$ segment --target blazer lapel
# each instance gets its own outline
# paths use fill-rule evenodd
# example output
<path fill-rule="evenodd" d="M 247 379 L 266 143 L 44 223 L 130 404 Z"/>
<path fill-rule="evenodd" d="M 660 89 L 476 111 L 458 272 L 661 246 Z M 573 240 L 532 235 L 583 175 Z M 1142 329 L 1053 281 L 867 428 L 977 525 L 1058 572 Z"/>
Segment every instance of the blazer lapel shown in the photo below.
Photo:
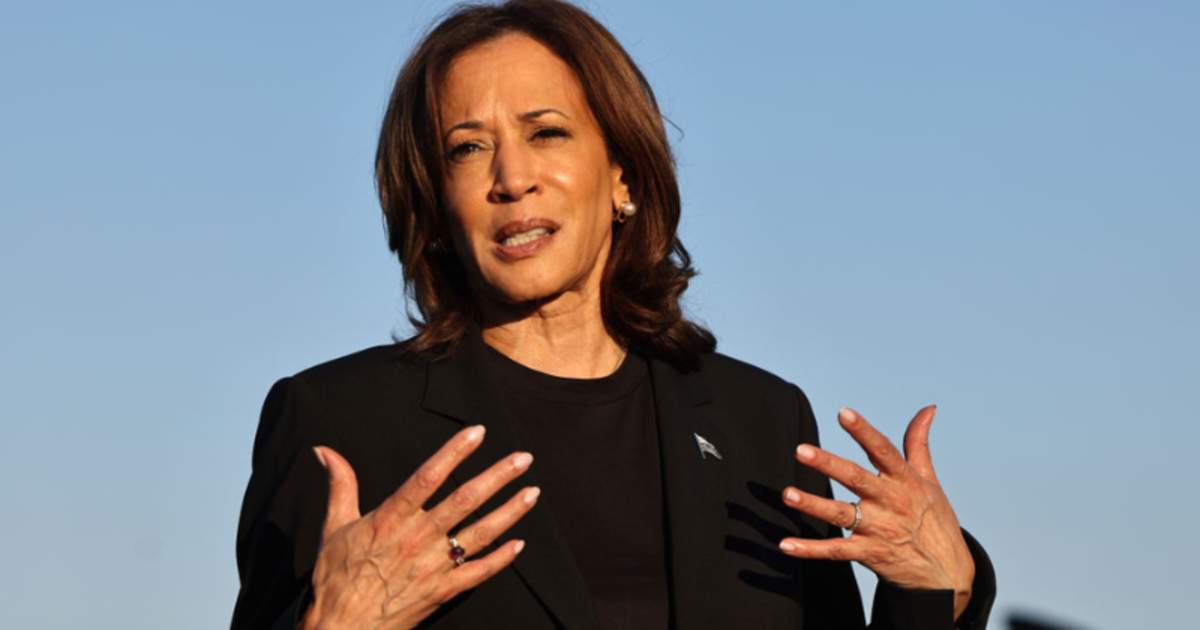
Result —
<path fill-rule="evenodd" d="M 723 600 L 720 564 L 724 556 L 725 534 L 723 525 L 727 515 L 727 461 L 732 455 L 732 445 L 711 415 L 711 393 L 700 372 L 685 373 L 662 361 L 650 360 L 651 373 L 658 418 L 666 518 L 665 526 L 674 628 L 733 627 L 726 622 L 726 608 L 737 603 Z M 697 436 L 714 445 L 724 459 L 702 454 Z"/>
<path fill-rule="evenodd" d="M 727 627 L 726 601 L 722 601 L 720 559 L 724 557 L 727 477 L 726 461 L 701 453 L 697 435 L 716 447 L 726 460 L 732 456 L 732 445 L 711 414 L 711 392 L 700 372 L 684 373 L 662 360 L 650 359 L 649 364 L 657 415 L 662 467 L 668 573 L 671 589 L 673 628 Z M 469 336 L 454 355 L 428 365 L 423 407 L 459 424 L 480 423 L 487 425 L 487 436 L 478 450 L 451 475 L 457 483 L 464 483 L 510 452 L 522 449 L 513 422 L 501 405 L 491 403 L 500 395 L 485 378 L 483 341 L 477 334 Z M 538 599 L 566 629 L 593 630 L 597 625 L 593 602 L 571 551 L 548 510 L 539 505 L 515 525 L 504 538 L 523 538 L 528 545 L 512 566 Z M 520 485 L 537 485 L 536 465 L 520 478 Z M 494 497 L 478 511 L 483 515 L 501 504 L 502 496 Z"/>
<path fill-rule="evenodd" d="M 458 484 L 466 482 L 500 459 L 522 448 L 512 420 L 502 406 L 494 403 L 502 393 L 495 390 L 484 376 L 484 349 L 482 339 L 476 333 L 468 336 L 456 353 L 442 360 L 428 364 L 426 390 L 422 406 L 460 424 L 484 424 L 487 429 L 485 439 L 476 452 L 458 467 L 451 476 Z M 584 579 L 567 544 L 548 509 L 540 504 L 506 532 L 502 539 L 519 538 L 526 541 L 526 548 L 513 563 L 513 568 L 538 599 L 557 619 L 562 626 L 571 630 L 593 630 L 597 625 L 594 607 Z M 483 515 L 498 507 L 511 492 L 502 491 L 483 505 L 477 513 Z M 538 485 L 536 464 L 512 485 L 516 487 Z"/>

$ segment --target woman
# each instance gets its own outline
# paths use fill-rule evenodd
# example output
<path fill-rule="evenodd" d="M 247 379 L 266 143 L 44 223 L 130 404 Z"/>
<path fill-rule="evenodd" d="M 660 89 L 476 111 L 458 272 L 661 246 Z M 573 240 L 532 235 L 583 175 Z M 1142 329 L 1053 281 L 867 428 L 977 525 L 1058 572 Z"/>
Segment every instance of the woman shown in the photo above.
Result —
<path fill-rule="evenodd" d="M 414 339 L 345 356 L 277 382 L 264 404 L 237 541 L 242 587 L 233 620 L 234 627 L 639 628 L 862 628 L 866 625 L 849 560 L 861 562 L 880 576 L 871 628 L 983 628 L 994 592 L 992 571 L 981 548 L 963 534 L 933 472 L 926 440 L 935 409 L 921 409 L 906 432 L 904 456 L 858 414 L 843 409 L 839 422 L 866 450 L 879 475 L 818 448 L 813 413 L 800 389 L 766 372 L 715 353 L 713 336 L 682 316 L 678 301 L 694 271 L 675 233 L 680 206 L 670 151 L 651 90 L 630 58 L 604 28 L 578 8 L 553 0 L 527 0 L 459 10 L 441 22 L 419 45 L 400 72 L 382 128 L 376 175 L 391 242 L 420 313 Z M 830 477 L 859 494 L 860 504 L 831 500 Z"/>

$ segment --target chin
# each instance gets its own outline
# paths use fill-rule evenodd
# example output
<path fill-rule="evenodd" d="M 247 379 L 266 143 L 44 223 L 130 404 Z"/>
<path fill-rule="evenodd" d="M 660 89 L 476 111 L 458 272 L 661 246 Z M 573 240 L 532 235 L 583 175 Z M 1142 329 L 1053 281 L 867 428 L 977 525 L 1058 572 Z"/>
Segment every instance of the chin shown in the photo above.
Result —
<path fill-rule="evenodd" d="M 487 294 L 500 303 L 512 306 L 526 304 L 533 306 L 555 298 L 586 283 L 587 273 L 576 270 L 577 261 L 556 259 L 555 255 L 524 260 L 514 263 L 498 263 L 485 265 L 479 272 Z"/>
<path fill-rule="evenodd" d="M 487 280 L 489 291 L 494 298 L 505 304 L 515 305 L 538 302 L 554 297 L 563 292 L 566 288 L 555 282 L 550 282 L 543 278 L 500 277 Z"/>

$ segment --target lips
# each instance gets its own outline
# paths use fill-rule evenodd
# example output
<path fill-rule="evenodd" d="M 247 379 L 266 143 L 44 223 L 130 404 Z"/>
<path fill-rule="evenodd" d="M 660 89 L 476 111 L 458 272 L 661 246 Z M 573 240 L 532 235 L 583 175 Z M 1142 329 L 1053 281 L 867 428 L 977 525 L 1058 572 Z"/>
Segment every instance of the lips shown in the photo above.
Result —
<path fill-rule="evenodd" d="M 560 225 L 547 219 L 538 218 L 510 222 L 501 227 L 494 235 L 494 251 L 499 258 L 506 261 L 513 261 L 529 257 L 551 242 Z"/>
<path fill-rule="evenodd" d="M 539 228 L 543 229 L 552 234 L 559 229 L 559 225 L 555 222 L 548 219 L 537 218 L 518 221 L 512 221 L 499 228 L 494 235 L 494 241 L 501 244 L 507 239 Z"/>

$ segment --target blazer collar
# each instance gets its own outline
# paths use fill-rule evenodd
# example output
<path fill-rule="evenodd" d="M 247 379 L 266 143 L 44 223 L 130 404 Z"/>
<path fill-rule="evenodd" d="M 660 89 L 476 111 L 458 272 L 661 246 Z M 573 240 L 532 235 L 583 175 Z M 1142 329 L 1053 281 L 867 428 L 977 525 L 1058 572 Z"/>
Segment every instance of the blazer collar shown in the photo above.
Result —
<path fill-rule="evenodd" d="M 700 455 L 696 435 L 722 447 L 723 455 L 729 443 L 717 423 L 708 415 L 712 394 L 702 371 L 683 372 L 662 360 L 648 360 L 657 414 L 662 467 L 668 572 L 674 628 L 706 627 L 721 616 L 713 559 L 722 556 L 724 540 L 721 525 L 725 515 L 725 467 L 721 460 Z M 484 378 L 487 349 L 477 333 L 468 336 L 452 356 L 429 363 L 422 407 L 461 424 L 483 423 L 487 428 L 486 439 L 475 453 L 451 475 L 457 483 L 464 483 L 510 452 L 521 448 L 512 419 L 500 406 L 488 404 L 503 394 Z M 540 601 L 566 629 L 593 630 L 596 626 L 595 609 L 584 579 L 565 540 L 548 509 L 538 505 L 502 538 L 522 538 L 528 545 L 512 566 Z M 501 492 L 477 512 L 484 515 L 499 505 L 508 494 Z M 520 478 L 521 485 L 537 485 L 536 465 Z"/>

